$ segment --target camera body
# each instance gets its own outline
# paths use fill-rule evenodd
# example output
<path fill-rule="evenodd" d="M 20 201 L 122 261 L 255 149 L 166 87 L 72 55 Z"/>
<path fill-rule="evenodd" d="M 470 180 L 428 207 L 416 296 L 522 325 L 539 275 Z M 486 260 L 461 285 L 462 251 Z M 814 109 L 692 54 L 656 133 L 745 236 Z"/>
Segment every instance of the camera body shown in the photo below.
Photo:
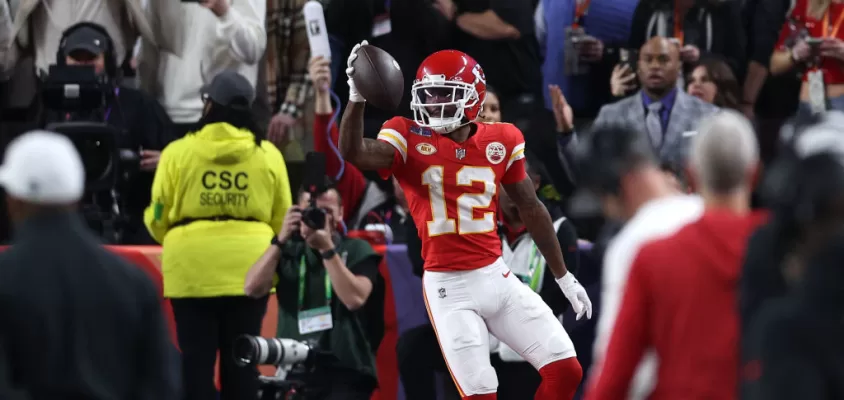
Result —
<path fill-rule="evenodd" d="M 305 173 L 303 179 L 303 191 L 310 194 L 308 206 L 301 211 L 301 222 L 313 230 L 323 229 L 326 224 L 326 220 L 329 212 L 316 206 L 316 199 L 330 188 L 330 181 L 325 177 L 326 162 L 324 153 L 310 152 L 306 155 L 305 166 Z M 294 239 L 298 240 L 302 239 L 297 230 Z"/>
<path fill-rule="evenodd" d="M 126 134 L 120 129 L 107 123 L 106 117 L 110 109 L 109 99 L 114 96 L 113 89 L 104 78 L 97 76 L 93 66 L 50 65 L 48 74 L 41 83 L 40 94 L 44 109 L 41 123 L 46 129 L 66 136 L 71 140 L 82 158 L 86 176 L 85 187 L 86 196 L 82 202 L 81 207 L 88 223 L 108 243 L 116 244 L 121 243 L 123 228 L 128 222 L 128 216 L 123 215 L 124 202 L 121 196 L 122 188 L 140 168 L 140 155 L 137 150 L 121 148 L 118 139 Z"/>
<path fill-rule="evenodd" d="M 302 211 L 302 223 L 314 230 L 322 229 L 325 227 L 327 215 L 327 211 L 320 208 L 315 205 L 315 196 L 313 193 L 311 199 L 311 204 Z"/>

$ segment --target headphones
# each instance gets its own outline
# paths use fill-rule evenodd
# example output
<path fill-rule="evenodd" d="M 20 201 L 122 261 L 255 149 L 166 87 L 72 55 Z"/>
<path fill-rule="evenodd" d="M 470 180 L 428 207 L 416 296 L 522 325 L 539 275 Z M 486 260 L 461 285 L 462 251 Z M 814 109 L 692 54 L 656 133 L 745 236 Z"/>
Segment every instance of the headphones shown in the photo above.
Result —
<path fill-rule="evenodd" d="M 103 35 L 106 40 L 104 57 L 105 59 L 105 71 L 108 79 L 116 81 L 120 78 L 119 74 L 121 73 L 117 63 L 114 44 L 113 40 L 105 28 L 98 24 L 90 22 L 79 22 L 65 29 L 61 37 L 56 57 L 56 64 L 59 66 L 66 66 L 66 57 L 65 50 L 67 37 L 79 29 L 86 27 L 95 30 Z"/>

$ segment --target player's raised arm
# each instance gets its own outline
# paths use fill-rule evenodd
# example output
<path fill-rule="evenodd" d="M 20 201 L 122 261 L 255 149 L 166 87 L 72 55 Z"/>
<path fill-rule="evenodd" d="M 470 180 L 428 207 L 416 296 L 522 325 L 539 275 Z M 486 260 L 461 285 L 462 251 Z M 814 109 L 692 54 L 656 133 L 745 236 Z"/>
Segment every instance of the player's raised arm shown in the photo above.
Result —
<path fill-rule="evenodd" d="M 358 92 L 352 77 L 354 70 L 353 63 L 361 46 L 368 43 L 364 41 L 354 47 L 348 59 L 346 72 L 348 77 L 349 93 L 349 101 L 343 115 L 340 126 L 339 148 L 343 158 L 361 170 L 391 169 L 395 155 L 394 147 L 384 142 L 363 138 L 364 126 L 364 113 L 366 101 Z"/>
<path fill-rule="evenodd" d="M 591 319 L 592 305 L 585 290 L 571 273 L 567 270 L 551 217 L 546 208 L 536 196 L 534 184 L 524 171 L 523 144 L 514 148 L 505 177 L 502 181 L 503 187 L 507 194 L 518 207 L 520 217 L 534 242 L 545 259 L 547 264 L 553 273 L 559 286 L 571 304 L 579 320 L 584 315 Z"/>

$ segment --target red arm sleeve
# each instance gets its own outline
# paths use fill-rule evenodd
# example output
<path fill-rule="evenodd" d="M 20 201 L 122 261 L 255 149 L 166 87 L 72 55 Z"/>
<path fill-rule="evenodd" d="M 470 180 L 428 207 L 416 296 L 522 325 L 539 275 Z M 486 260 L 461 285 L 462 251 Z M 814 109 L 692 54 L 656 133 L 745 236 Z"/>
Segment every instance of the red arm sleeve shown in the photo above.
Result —
<path fill-rule="evenodd" d="M 509 147 L 510 149 L 507 160 L 505 172 L 501 182 L 503 184 L 509 184 L 518 182 L 524 179 L 527 175 L 525 165 L 525 143 L 523 135 L 519 129 L 512 125 L 506 124 L 506 131 L 511 143 Z"/>
<path fill-rule="evenodd" d="M 592 378 L 592 385 L 585 398 L 587 400 L 614 400 L 627 398 L 630 384 L 642 357 L 648 345 L 648 330 L 650 326 L 650 310 L 648 289 L 646 283 L 646 274 L 648 254 L 649 250 L 646 246 L 638 254 L 631 269 L 619 313 L 611 335 L 605 358 L 597 376 Z"/>
<path fill-rule="evenodd" d="M 407 125 L 404 118 L 400 117 L 394 117 L 383 124 L 377 136 L 377 140 L 385 142 L 391 145 L 395 150 L 394 160 L 390 169 L 379 169 L 377 172 L 382 179 L 386 179 L 397 172 L 405 164 L 408 154 L 408 142 L 406 137 Z"/>
<path fill-rule="evenodd" d="M 348 210 L 346 223 L 351 222 L 347 219 L 354 216 L 353 210 L 356 210 L 366 189 L 367 180 L 360 171 L 350 163 L 343 160 L 330 146 L 328 132 L 332 114 L 315 114 L 313 130 L 315 151 L 326 154 L 326 174 L 333 179 L 344 165 L 344 173 L 335 184 L 336 188 Z M 336 147 L 339 141 L 339 131 L 336 123 L 330 125 L 330 140 Z"/>

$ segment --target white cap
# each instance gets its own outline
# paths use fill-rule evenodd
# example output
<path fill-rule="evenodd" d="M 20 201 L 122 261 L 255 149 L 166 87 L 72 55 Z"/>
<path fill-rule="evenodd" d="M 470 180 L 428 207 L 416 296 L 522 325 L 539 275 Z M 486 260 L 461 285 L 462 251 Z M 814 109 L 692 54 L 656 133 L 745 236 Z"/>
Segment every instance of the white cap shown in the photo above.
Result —
<path fill-rule="evenodd" d="M 31 131 L 13 140 L 8 146 L 3 163 L 0 167 L 0 184 L 11 197 L 37 204 L 69 204 L 80 200 L 84 192 L 85 180 L 85 172 L 81 158 L 72 142 L 66 136 L 46 131 Z"/>

